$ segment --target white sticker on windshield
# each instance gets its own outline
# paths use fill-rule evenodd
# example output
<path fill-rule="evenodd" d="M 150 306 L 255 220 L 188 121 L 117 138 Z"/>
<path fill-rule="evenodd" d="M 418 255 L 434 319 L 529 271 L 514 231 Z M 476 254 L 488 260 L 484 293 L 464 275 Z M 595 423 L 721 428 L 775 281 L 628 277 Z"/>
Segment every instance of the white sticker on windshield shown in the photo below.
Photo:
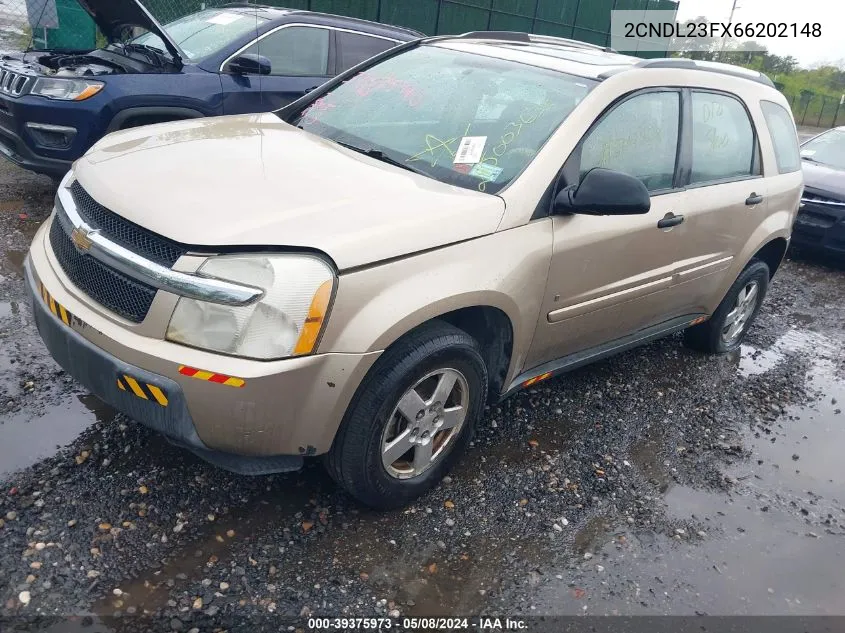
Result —
<path fill-rule="evenodd" d="M 480 162 L 482 157 L 487 138 L 486 136 L 468 136 L 462 138 L 458 147 L 454 160 L 454 164 L 474 164 Z"/>
<path fill-rule="evenodd" d="M 815 150 L 806 150 L 806 149 L 801 151 L 801 155 L 810 157 L 814 155 L 816 152 Z"/>
<path fill-rule="evenodd" d="M 227 25 L 241 19 L 243 16 L 238 14 L 232 13 L 220 13 L 207 20 L 207 23 L 223 25 Z"/>

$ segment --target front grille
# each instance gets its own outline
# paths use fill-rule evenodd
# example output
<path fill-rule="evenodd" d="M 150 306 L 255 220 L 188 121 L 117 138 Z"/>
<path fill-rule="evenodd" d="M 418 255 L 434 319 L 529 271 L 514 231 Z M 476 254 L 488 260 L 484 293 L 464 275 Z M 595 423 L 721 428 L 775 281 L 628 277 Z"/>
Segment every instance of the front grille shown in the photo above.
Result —
<path fill-rule="evenodd" d="M 138 323 L 144 320 L 156 293 L 155 288 L 111 268 L 88 254 L 79 251 L 68 236 L 73 228 L 61 205 L 57 203 L 57 213 L 50 231 L 50 241 L 54 252 L 64 272 L 77 287 L 106 308 L 130 321 Z M 78 213 L 93 229 L 98 230 L 104 237 L 149 260 L 169 268 L 187 251 L 186 247 L 126 220 L 95 201 L 77 180 L 69 187 Z"/>
<path fill-rule="evenodd" d="M 79 182 L 75 180 L 70 190 L 80 216 L 95 228 L 99 228 L 105 237 L 150 260 L 167 267 L 172 267 L 175 263 L 187 250 L 183 245 L 163 237 L 127 220 L 107 209 L 92 198 Z"/>
<path fill-rule="evenodd" d="M 22 94 L 26 88 L 31 78 L 25 75 L 4 69 L 0 69 L 0 92 L 14 96 L 18 96 Z"/>
<path fill-rule="evenodd" d="M 76 248 L 62 225 L 59 214 L 54 219 L 50 232 L 50 242 L 54 253 L 59 263 L 71 282 L 100 304 L 115 313 L 133 322 L 139 323 L 145 318 L 156 292 L 155 288 L 139 282 L 106 266 L 89 255 L 82 254 Z M 64 213 L 59 209 L 58 214 Z"/>

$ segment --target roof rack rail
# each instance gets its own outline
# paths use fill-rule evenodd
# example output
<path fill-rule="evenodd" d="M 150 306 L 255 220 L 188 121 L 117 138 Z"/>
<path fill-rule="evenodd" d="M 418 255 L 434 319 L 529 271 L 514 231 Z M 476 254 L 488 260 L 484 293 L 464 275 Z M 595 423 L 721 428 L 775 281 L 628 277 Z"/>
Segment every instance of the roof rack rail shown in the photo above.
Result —
<path fill-rule="evenodd" d="M 632 67 L 637 68 L 681 68 L 697 70 L 744 78 L 774 88 L 775 86 L 771 79 L 763 73 L 741 67 L 723 63 L 689 59 L 685 58 L 656 58 L 643 60 Z M 605 75 L 616 74 L 612 71 Z"/>
<path fill-rule="evenodd" d="M 269 5 L 247 2 L 232 2 L 221 5 L 221 8 L 250 8 L 273 9 L 282 9 L 282 7 L 277 7 Z"/>
<path fill-rule="evenodd" d="M 526 43 L 530 43 L 529 33 L 513 31 L 470 31 L 453 37 L 459 39 L 494 39 L 498 40 L 519 42 Z"/>
<path fill-rule="evenodd" d="M 578 40 L 546 35 L 531 34 L 523 32 L 511 31 L 474 31 L 451 37 L 462 39 L 485 39 L 515 42 L 526 44 L 535 43 L 569 46 L 615 53 L 614 49 Z"/>
<path fill-rule="evenodd" d="M 529 34 L 530 41 L 536 43 L 543 43 L 565 45 L 576 47 L 615 53 L 618 52 L 612 48 L 578 40 L 553 36 L 533 34 Z"/>

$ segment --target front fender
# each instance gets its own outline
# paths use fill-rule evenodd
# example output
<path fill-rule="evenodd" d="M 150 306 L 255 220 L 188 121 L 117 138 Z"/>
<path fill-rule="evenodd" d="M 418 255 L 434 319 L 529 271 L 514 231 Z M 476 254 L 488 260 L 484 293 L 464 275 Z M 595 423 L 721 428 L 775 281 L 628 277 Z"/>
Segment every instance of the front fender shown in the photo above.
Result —
<path fill-rule="evenodd" d="M 109 99 L 109 109 L 104 114 L 107 118 L 109 132 L 120 129 L 121 120 L 125 121 L 129 117 L 125 113 L 132 110 L 137 114 L 151 114 L 157 116 L 159 110 L 172 110 L 174 115 L 189 118 L 196 116 L 214 116 L 222 114 L 222 89 L 219 75 L 199 70 L 195 67 L 189 66 L 183 72 L 116 75 L 108 77 L 107 88 Z"/>
<path fill-rule="evenodd" d="M 385 349 L 407 332 L 428 321 L 458 309 L 479 306 L 497 307 L 509 318 L 513 331 L 513 347 L 507 381 L 521 369 L 533 337 L 546 285 L 553 240 L 551 220 L 543 219 L 516 228 L 404 258 L 341 274 L 334 304 L 319 348 L 319 352 L 367 352 Z"/>
<path fill-rule="evenodd" d="M 138 117 L 157 117 L 163 119 L 166 117 L 174 120 L 178 120 L 203 117 L 204 113 L 195 109 L 180 107 L 144 106 L 138 107 L 126 108 L 116 113 L 112 119 L 106 131 L 108 133 L 123 129 L 124 125 L 131 119 Z"/>

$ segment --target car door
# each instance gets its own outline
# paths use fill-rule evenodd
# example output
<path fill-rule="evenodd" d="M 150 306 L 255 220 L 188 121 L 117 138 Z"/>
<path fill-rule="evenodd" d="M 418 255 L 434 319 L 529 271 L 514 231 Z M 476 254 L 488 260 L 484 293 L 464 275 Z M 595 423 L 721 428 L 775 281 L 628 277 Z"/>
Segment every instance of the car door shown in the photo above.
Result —
<path fill-rule="evenodd" d="M 335 65 L 334 52 L 334 33 L 332 29 L 318 25 L 288 24 L 264 34 L 251 44 L 234 54 L 223 63 L 221 77 L 224 113 L 229 114 L 260 112 L 278 109 L 297 99 L 326 81 L 332 76 Z M 242 54 L 254 54 L 263 56 L 271 63 L 270 75 L 236 74 L 230 71 L 228 63 Z"/>
<path fill-rule="evenodd" d="M 534 339 L 526 364 L 529 368 L 630 336 L 667 319 L 666 295 L 671 286 L 677 257 L 675 226 L 657 227 L 661 221 L 684 212 L 687 194 L 678 187 L 678 157 L 681 122 L 681 90 L 667 88 L 646 90 L 631 94 L 610 108 L 590 129 L 567 161 L 564 170 L 567 182 L 575 182 L 591 168 L 602 167 L 627 173 L 641 179 L 651 194 L 651 209 L 647 214 L 625 216 L 557 215 L 552 217 L 554 242 L 546 291 Z"/>
<path fill-rule="evenodd" d="M 689 194 L 684 210 L 684 222 L 675 229 L 679 254 L 671 300 L 678 312 L 705 312 L 713 301 L 713 297 L 726 282 L 726 276 L 734 272 L 735 260 L 749 240 L 754 230 L 767 215 L 768 189 L 762 174 L 758 136 L 745 104 L 735 95 L 710 90 L 692 89 L 684 92 L 684 98 L 688 100 L 691 121 L 688 154 L 690 165 L 687 187 Z"/>
<path fill-rule="evenodd" d="M 386 37 L 339 29 L 336 32 L 336 56 L 337 62 L 336 73 L 339 74 L 372 57 L 397 45 L 398 41 Z"/>

